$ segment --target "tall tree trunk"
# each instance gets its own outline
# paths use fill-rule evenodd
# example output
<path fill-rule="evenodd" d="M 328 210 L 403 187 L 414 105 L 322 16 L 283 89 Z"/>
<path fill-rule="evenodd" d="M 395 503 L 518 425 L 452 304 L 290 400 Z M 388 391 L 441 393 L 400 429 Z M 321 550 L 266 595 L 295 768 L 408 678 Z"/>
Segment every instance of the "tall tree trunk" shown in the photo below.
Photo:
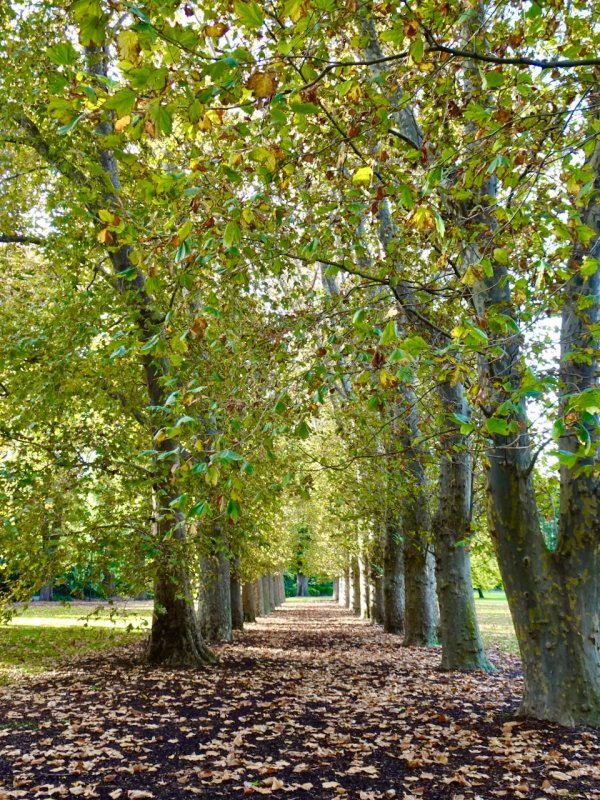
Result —
<path fill-rule="evenodd" d="M 346 557 L 346 566 L 342 575 L 343 587 L 343 592 L 340 593 L 340 605 L 346 608 L 351 608 L 351 583 L 350 576 L 349 559 Z"/>
<path fill-rule="evenodd" d="M 347 600 L 348 588 L 346 578 L 344 574 L 339 577 L 338 590 L 338 604 L 343 607 L 347 607 Z"/>
<path fill-rule="evenodd" d="M 360 617 L 363 619 L 369 619 L 370 603 L 369 591 L 370 569 L 367 547 L 364 534 L 361 533 L 359 538 L 360 540 L 360 549 L 358 558 L 359 574 L 360 598 Z"/>
<path fill-rule="evenodd" d="M 333 585 L 332 598 L 335 603 L 339 602 L 340 592 L 340 581 L 339 577 L 333 578 Z"/>
<path fill-rule="evenodd" d="M 352 598 L 352 610 L 356 615 L 360 616 L 361 610 L 361 595 L 360 574 L 359 561 L 357 556 L 353 555 L 351 558 L 351 564 L 350 568 L 351 572 Z"/>
<path fill-rule="evenodd" d="M 49 602 L 53 600 L 53 584 L 49 583 L 42 586 L 39 591 L 39 600 L 45 602 Z"/>
<path fill-rule="evenodd" d="M 282 572 L 277 574 L 277 579 L 276 583 L 278 598 L 278 605 L 283 605 L 285 602 L 285 582 L 284 575 Z"/>
<path fill-rule="evenodd" d="M 430 564 L 428 564 L 428 551 L 421 537 L 415 537 L 407 536 L 404 549 L 405 581 L 405 633 L 403 642 L 404 646 L 429 646 L 437 643 L 437 635 L 438 617 L 435 587 L 435 581 Z"/>
<path fill-rule="evenodd" d="M 297 580 L 297 597 L 308 597 L 308 577 L 302 573 L 297 573 L 296 582 Z"/>
<path fill-rule="evenodd" d="M 202 637 L 194 607 L 190 582 L 186 568 L 185 523 L 179 512 L 172 512 L 168 504 L 176 498 L 156 490 L 159 502 L 157 526 L 158 530 L 158 541 L 163 543 L 158 562 L 154 586 L 154 611 L 147 655 L 150 664 L 180 667 L 214 663 L 216 659 L 206 646 Z"/>
<path fill-rule="evenodd" d="M 255 622 L 256 618 L 259 614 L 258 603 L 259 598 L 257 589 L 256 582 L 244 583 L 242 587 L 242 596 L 243 618 L 244 622 Z"/>
<path fill-rule="evenodd" d="M 231 562 L 230 567 L 230 592 L 231 614 L 231 625 L 234 630 L 243 630 L 243 624 L 244 618 L 242 600 L 242 595 L 240 577 L 240 557 L 236 556 Z"/>
<path fill-rule="evenodd" d="M 383 587 L 384 555 L 384 527 L 378 520 L 374 530 L 370 551 L 369 582 L 369 602 L 370 606 L 369 613 L 371 619 L 373 623 L 383 624 L 384 615 L 384 594 Z"/>
<path fill-rule="evenodd" d="M 444 414 L 444 428 L 451 431 L 445 434 L 442 443 L 439 484 L 439 503 L 434 523 L 434 536 L 438 593 L 441 621 L 442 657 L 442 668 L 449 670 L 490 670 L 491 666 L 486 657 L 477 619 L 473 594 L 468 542 L 470 537 L 471 511 L 471 460 L 465 439 L 461 434 L 455 415 L 465 418 L 468 411 L 461 384 L 442 381 L 437 388 Z"/>
<path fill-rule="evenodd" d="M 389 633 L 398 634 L 404 634 L 405 604 L 405 587 L 403 542 L 399 525 L 395 522 L 393 517 L 388 512 L 385 522 L 384 560 L 383 573 L 383 620 L 384 630 Z"/>
<path fill-rule="evenodd" d="M 275 588 L 274 577 L 272 573 L 269 573 L 267 577 L 268 583 L 269 597 L 269 601 L 271 610 L 274 610 L 276 607 L 275 592 Z"/>
<path fill-rule="evenodd" d="M 270 614 L 272 610 L 271 601 L 271 596 L 269 588 L 269 584 L 268 575 L 263 575 L 260 580 L 261 582 L 263 602 L 264 616 L 266 616 Z"/>
<path fill-rule="evenodd" d="M 202 555 L 200 559 L 200 578 L 198 604 L 198 608 L 200 627 L 204 638 L 209 641 L 232 641 L 232 619 L 231 596 L 230 561 L 222 528 L 215 526 L 209 552 Z"/>
<path fill-rule="evenodd" d="M 262 617 L 266 616 L 268 612 L 265 606 L 265 599 L 263 589 L 263 585 L 262 578 L 259 578 L 254 581 L 255 590 L 257 599 L 258 616 Z"/>
<path fill-rule="evenodd" d="M 480 382 L 489 399 L 488 414 L 509 401 L 515 410 L 505 419 L 516 430 L 508 435 L 492 434 L 488 455 L 487 483 L 490 528 L 520 649 L 525 680 L 520 714 L 570 725 L 585 724 L 600 726 L 600 494 L 598 476 L 590 468 L 597 456 L 578 457 L 576 464 L 561 467 L 561 511 L 556 552 L 549 552 L 541 532 L 532 474 L 534 459 L 528 435 L 528 422 L 523 401 L 515 402 L 523 383 L 519 334 L 489 339 L 498 352 L 493 358 L 480 359 Z M 569 406 L 569 395 L 597 389 L 597 341 L 591 332 L 598 319 L 598 272 L 584 280 L 579 273 L 566 284 L 561 336 L 561 406 L 564 412 Z M 494 262 L 492 276 L 474 284 L 474 299 L 482 319 L 499 309 L 517 318 L 512 302 L 509 272 L 505 266 Z M 586 224 L 599 233 L 598 206 L 600 151 L 598 144 L 594 152 L 595 188 L 585 216 Z M 560 448 L 572 452 L 580 449 L 577 433 L 584 421 L 575 419 L 573 430 L 567 414 Z M 598 435 L 597 421 L 588 419 L 590 440 L 596 444 Z M 477 223 L 494 228 L 494 219 L 483 210 Z M 573 271 L 585 256 L 580 248 L 574 248 Z M 590 246 L 590 254 L 598 256 L 598 235 Z"/>

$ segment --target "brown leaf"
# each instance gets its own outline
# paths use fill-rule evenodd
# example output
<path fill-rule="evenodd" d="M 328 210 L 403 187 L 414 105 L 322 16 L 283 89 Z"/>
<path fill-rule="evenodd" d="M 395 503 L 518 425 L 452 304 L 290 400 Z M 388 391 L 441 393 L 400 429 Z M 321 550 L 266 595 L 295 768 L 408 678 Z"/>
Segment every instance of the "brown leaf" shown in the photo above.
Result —
<path fill-rule="evenodd" d="M 245 85 L 251 90 L 255 97 L 260 98 L 265 98 L 272 97 L 275 92 L 277 84 L 277 77 L 275 73 L 271 71 L 268 72 L 258 71 L 251 75 Z"/>

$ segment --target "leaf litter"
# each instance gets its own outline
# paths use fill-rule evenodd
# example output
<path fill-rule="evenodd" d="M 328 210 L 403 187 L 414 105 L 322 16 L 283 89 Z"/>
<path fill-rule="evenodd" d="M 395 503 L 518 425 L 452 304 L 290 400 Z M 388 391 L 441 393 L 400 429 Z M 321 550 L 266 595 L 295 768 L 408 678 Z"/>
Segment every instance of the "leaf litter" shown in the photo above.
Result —
<path fill-rule="evenodd" d="M 590 728 L 569 729 L 514 717 L 522 685 L 519 658 L 496 649 L 490 654 L 499 671 L 492 674 L 442 673 L 439 648 L 402 649 L 400 639 L 352 616 L 331 602 L 289 604 L 246 628 L 231 645 L 218 645 L 219 665 L 203 671 L 151 669 L 143 664 L 141 650 L 135 646 L 63 662 L 60 669 L 33 676 L 0 690 L 0 798 L 100 798 L 107 800 L 223 798 L 270 795 L 300 800 L 311 798 L 426 800 L 551 800 L 555 798 L 600 798 L 600 735 Z"/>

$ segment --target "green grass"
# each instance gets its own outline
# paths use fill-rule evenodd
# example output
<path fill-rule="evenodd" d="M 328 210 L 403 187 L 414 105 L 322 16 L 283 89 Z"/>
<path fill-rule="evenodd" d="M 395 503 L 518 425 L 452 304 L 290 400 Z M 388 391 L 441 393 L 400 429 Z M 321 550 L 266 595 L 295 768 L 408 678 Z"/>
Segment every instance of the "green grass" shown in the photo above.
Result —
<path fill-rule="evenodd" d="M 518 648 L 511 617 L 504 593 L 489 593 L 486 598 L 482 600 L 477 598 L 475 602 L 478 619 L 484 643 L 487 647 L 494 646 L 511 653 L 518 653 Z"/>
<path fill-rule="evenodd" d="M 50 603 L 35 603 L 24 609 L 6 625 L 0 625 L 0 685 L 5 685 L 25 675 L 57 668 L 62 660 L 113 648 L 131 643 L 148 628 L 152 613 L 150 603 L 129 603 L 121 605 L 76 602 L 72 604 Z"/>

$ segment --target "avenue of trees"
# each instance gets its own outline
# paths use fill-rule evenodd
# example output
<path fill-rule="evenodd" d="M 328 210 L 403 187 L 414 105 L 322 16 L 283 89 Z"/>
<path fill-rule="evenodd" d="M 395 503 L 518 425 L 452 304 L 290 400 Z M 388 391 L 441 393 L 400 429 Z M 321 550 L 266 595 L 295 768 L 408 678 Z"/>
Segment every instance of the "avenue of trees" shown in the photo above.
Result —
<path fill-rule="evenodd" d="M 151 591 L 155 607 L 147 654 L 150 663 L 199 667 L 215 660 L 209 645 L 283 601 L 283 570 L 297 572 L 300 595 L 307 575 L 329 575 L 340 602 L 400 635 L 405 647 L 441 644 L 444 670 L 491 670 L 474 613 L 473 586 L 505 586 L 526 677 L 520 713 L 565 724 L 600 725 L 600 515 L 598 346 L 600 333 L 600 31 L 595 3 L 484 1 L 258 0 L 32 0 L 2 4 L 0 15 L 0 582 L 4 611 L 74 574 L 130 597 Z"/>

